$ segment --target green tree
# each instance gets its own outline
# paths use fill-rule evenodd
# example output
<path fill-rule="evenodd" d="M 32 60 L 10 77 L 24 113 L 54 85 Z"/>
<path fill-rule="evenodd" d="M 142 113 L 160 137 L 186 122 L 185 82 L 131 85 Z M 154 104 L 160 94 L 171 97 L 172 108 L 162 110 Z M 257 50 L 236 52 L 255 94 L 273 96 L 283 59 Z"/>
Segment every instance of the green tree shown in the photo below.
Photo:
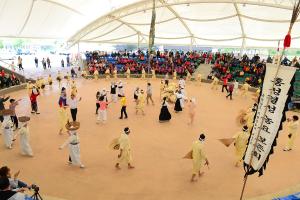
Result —
<path fill-rule="evenodd" d="M 25 42 L 23 39 L 16 39 L 15 41 L 14 39 L 13 45 L 14 49 L 17 49 L 22 48 Z"/>

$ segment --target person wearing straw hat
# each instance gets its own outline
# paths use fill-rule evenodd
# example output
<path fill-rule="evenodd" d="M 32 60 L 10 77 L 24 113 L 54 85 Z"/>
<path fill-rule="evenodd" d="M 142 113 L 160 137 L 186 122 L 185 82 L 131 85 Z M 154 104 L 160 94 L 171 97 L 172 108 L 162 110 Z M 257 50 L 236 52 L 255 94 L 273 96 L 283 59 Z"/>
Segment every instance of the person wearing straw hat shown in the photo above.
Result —
<path fill-rule="evenodd" d="M 236 158 L 237 158 L 235 165 L 236 167 L 240 167 L 239 166 L 243 158 L 245 151 L 247 147 L 247 145 L 248 139 L 250 135 L 248 131 L 249 130 L 247 126 L 244 126 L 242 130 L 243 131 L 238 132 L 233 138 L 235 139 L 234 142 Z"/>
<path fill-rule="evenodd" d="M 138 96 L 136 108 L 136 113 L 137 115 L 139 111 L 141 111 L 143 116 L 144 115 L 145 115 L 144 109 L 145 103 L 145 101 L 144 90 L 141 90 L 139 95 Z"/>
<path fill-rule="evenodd" d="M 201 172 L 203 165 L 207 165 L 208 167 L 209 163 L 204 150 L 205 135 L 203 133 L 201 133 L 198 140 L 193 142 L 192 147 L 192 153 L 193 167 L 193 171 L 191 179 L 191 182 L 197 181 L 196 177 L 198 173 L 199 178 L 204 172 Z"/>
<path fill-rule="evenodd" d="M 20 139 L 21 153 L 22 155 L 31 156 L 32 158 L 33 154 L 32 149 L 29 143 L 29 133 L 28 122 L 30 119 L 30 117 L 26 116 L 22 116 L 18 118 L 20 123 L 21 128 L 20 129 L 19 131 Z"/>
<path fill-rule="evenodd" d="M 80 166 L 80 168 L 84 168 L 85 166 L 81 163 L 80 154 L 79 138 L 77 133 L 76 130 L 78 130 L 80 127 L 80 123 L 78 122 L 70 122 L 66 124 L 65 127 L 68 131 L 69 135 L 69 137 L 59 148 L 61 151 L 67 144 L 69 148 L 69 164 Z"/>
<path fill-rule="evenodd" d="M 118 140 L 120 153 L 118 155 L 118 160 L 115 166 L 117 169 L 121 169 L 120 167 L 120 163 L 125 162 L 127 163 L 128 167 L 128 169 L 132 169 L 135 167 L 131 165 L 132 158 L 131 153 L 131 149 L 129 139 L 130 130 L 127 126 L 125 129 L 124 127 L 124 134 L 123 132 Z"/>
<path fill-rule="evenodd" d="M 13 123 L 10 116 L 13 114 L 11 110 L 5 109 L 6 110 L 2 110 L 0 114 L 4 117 L 2 124 L 3 134 L 4 141 L 5 145 L 8 149 L 12 149 L 13 139 L 14 136 L 13 131 Z"/>

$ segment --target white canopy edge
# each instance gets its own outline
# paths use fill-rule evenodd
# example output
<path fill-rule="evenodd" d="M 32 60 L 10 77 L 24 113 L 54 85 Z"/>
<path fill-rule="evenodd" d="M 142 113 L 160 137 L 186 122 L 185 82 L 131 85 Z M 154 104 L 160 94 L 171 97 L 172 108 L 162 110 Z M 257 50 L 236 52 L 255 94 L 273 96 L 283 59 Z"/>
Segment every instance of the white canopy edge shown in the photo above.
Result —
<path fill-rule="evenodd" d="M 172 18 L 157 22 L 161 23 L 173 20 L 178 19 L 186 29 L 189 35 L 183 37 L 173 38 L 161 37 L 161 39 L 174 39 L 191 38 L 189 39 L 197 38 L 202 40 L 211 41 L 227 41 L 239 39 L 248 39 L 260 41 L 280 41 L 284 38 L 272 39 L 265 39 L 249 37 L 245 34 L 242 18 L 246 18 L 263 22 L 286 23 L 290 20 L 276 20 L 262 19 L 241 14 L 238 9 L 237 4 L 242 4 L 271 7 L 288 10 L 293 10 L 293 2 L 294 1 L 290 0 L 290 6 L 280 4 L 275 0 L 271 2 L 248 0 L 158 0 L 159 3 L 156 4 L 156 8 L 160 8 L 165 7 L 169 9 L 174 15 Z M 147 24 L 129 23 L 119 20 L 124 17 L 138 13 L 144 11 L 152 9 L 152 5 L 150 1 L 145 0 L 137 3 L 134 3 L 111 12 L 97 19 L 83 28 L 71 37 L 68 41 L 70 43 L 70 47 L 79 42 L 93 42 L 97 43 L 102 42 L 107 42 L 107 40 L 102 41 L 98 41 L 82 40 L 85 36 L 99 28 L 114 21 L 118 21 L 127 26 L 136 32 L 136 35 L 147 36 L 146 34 L 142 34 L 136 29 L 132 25 L 149 25 Z M 239 20 L 242 33 L 241 37 L 237 37 L 228 39 L 217 39 L 217 40 L 205 38 L 199 38 L 193 34 L 189 28 L 183 20 L 200 21 L 198 22 L 207 21 L 214 21 L 226 19 L 235 17 L 237 16 Z M 236 14 L 220 18 L 210 19 L 197 19 L 183 18 L 178 15 L 175 10 L 173 10 L 171 6 L 186 4 L 191 4 L 194 3 L 227 3 L 234 4 L 236 10 Z M 112 39 L 108 42 L 112 42 L 118 39 Z M 293 37 L 296 39 L 300 38 L 300 36 L 296 36 L 298 37 Z M 100 38 L 99 37 L 89 38 L 91 39 Z M 144 38 L 142 39 L 146 42 L 147 40 Z"/>

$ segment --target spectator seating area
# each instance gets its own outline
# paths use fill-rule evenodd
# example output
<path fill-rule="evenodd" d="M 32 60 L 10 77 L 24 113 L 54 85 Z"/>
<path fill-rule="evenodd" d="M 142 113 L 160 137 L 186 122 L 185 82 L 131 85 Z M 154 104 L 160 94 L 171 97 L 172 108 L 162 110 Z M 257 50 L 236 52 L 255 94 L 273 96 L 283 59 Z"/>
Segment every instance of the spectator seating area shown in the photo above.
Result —
<path fill-rule="evenodd" d="M 109 68 L 111 73 L 116 67 L 119 74 L 120 73 L 124 73 L 129 68 L 132 74 L 141 74 L 143 67 L 147 74 L 150 70 L 154 69 L 156 74 L 160 74 L 164 75 L 168 73 L 168 74 L 172 74 L 174 69 L 178 73 L 176 74 L 186 76 L 188 71 L 191 75 L 199 65 L 204 62 L 203 56 L 201 53 L 193 52 L 185 52 L 187 53 L 176 51 L 177 52 L 170 51 L 166 51 L 162 53 L 158 51 L 153 56 L 151 55 L 150 63 L 151 69 L 149 69 L 148 58 L 148 52 L 143 52 L 139 50 L 137 53 L 133 52 L 130 53 L 125 50 L 124 52 L 115 52 L 108 54 L 105 52 L 96 51 L 92 52 L 86 52 L 86 59 L 88 67 L 89 73 L 93 74 L 95 70 L 99 70 L 99 74 L 104 74 L 107 68 Z"/>
<path fill-rule="evenodd" d="M 263 77 L 265 72 L 266 64 L 265 60 L 260 60 L 260 56 L 256 55 L 251 59 L 246 55 L 245 55 L 240 59 L 237 58 L 232 55 L 234 54 L 218 54 L 212 67 L 212 71 L 209 77 L 216 76 L 220 79 L 224 77 L 225 76 L 230 80 L 234 79 L 241 83 L 245 82 L 249 83 L 252 87 L 259 87 L 262 83 Z"/>
<path fill-rule="evenodd" d="M 4 70 L 3 68 L 0 72 L 0 89 L 8 88 L 12 86 L 18 85 L 22 84 L 21 83 L 20 79 L 16 76 L 14 72 L 9 73 L 9 72 Z"/>

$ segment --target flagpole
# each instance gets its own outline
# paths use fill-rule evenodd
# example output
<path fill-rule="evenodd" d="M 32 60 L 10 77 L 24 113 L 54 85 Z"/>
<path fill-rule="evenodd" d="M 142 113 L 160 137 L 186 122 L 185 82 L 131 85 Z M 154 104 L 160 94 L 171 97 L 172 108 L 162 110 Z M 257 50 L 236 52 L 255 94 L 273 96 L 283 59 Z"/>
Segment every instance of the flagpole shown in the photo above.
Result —
<path fill-rule="evenodd" d="M 252 164 L 253 159 L 254 155 L 254 152 L 257 146 L 258 139 L 260 135 L 262 128 L 262 126 L 264 122 L 264 119 L 263 121 L 262 119 L 260 126 L 259 125 L 259 130 L 257 136 L 256 136 L 254 145 L 253 150 L 251 154 L 250 160 L 249 162 L 249 166 L 253 165 Z M 281 61 L 285 51 L 285 48 L 284 48 L 280 57 L 278 61 L 277 68 L 274 78 L 274 79 L 278 76 L 279 70 L 281 63 Z M 246 171 L 245 176 L 243 186 L 240 198 L 240 200 L 244 199 L 243 198 L 245 187 L 248 179 L 248 175 Z M 267 100 L 266 108 L 269 105 L 272 93 L 275 85 L 275 81 L 273 81 L 272 88 L 271 93 L 270 91 L 270 96 Z M 266 117 L 267 109 L 265 109 L 263 115 L 263 119 Z"/>

